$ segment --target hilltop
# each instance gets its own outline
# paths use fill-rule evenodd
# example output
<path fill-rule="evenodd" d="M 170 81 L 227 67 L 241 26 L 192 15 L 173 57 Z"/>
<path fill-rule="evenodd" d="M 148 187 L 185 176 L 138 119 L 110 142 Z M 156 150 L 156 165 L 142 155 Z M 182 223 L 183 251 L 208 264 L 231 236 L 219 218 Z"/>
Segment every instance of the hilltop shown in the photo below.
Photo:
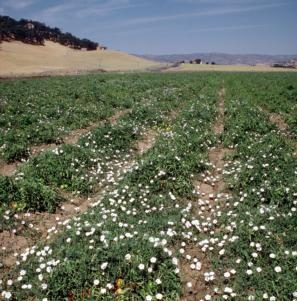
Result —
<path fill-rule="evenodd" d="M 47 40 L 58 43 L 65 46 L 69 46 L 70 48 L 77 49 L 96 50 L 99 45 L 97 42 L 92 41 L 88 39 L 81 39 L 75 36 L 68 32 L 64 33 L 57 27 L 52 28 L 42 23 L 33 20 L 21 19 L 18 21 L 8 16 L 0 16 L 0 42 L 5 41 L 9 42 L 12 41 L 20 41 L 24 43 L 35 45 L 45 45 L 45 41 Z"/>
<path fill-rule="evenodd" d="M 103 50 L 87 51 L 75 50 L 57 43 L 50 41 L 45 41 L 43 46 L 39 46 L 27 44 L 17 41 L 11 42 L 2 42 L 0 45 L 0 77 L 7 77 L 41 75 L 70 74 L 84 73 L 92 71 L 121 71 L 142 70 L 160 65 L 159 63 L 134 56 L 123 52 L 112 50 Z"/>
<path fill-rule="evenodd" d="M 143 70 L 158 67 L 160 63 L 131 55 L 120 51 L 110 50 L 106 47 L 87 39 L 80 39 L 69 33 L 64 33 L 57 27 L 53 28 L 49 27 L 42 23 L 35 21 L 23 19 L 17 21 L 7 16 L 0 16 L 0 77 L 9 77 L 39 75 L 72 74 L 101 71 L 124 71 Z"/>

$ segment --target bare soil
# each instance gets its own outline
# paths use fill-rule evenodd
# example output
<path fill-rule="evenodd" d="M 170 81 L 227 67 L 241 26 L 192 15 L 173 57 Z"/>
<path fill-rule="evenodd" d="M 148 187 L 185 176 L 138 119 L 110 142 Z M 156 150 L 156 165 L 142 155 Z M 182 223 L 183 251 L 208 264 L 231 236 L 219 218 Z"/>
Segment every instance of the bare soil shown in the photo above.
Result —
<path fill-rule="evenodd" d="M 143 134 L 141 139 L 136 141 L 134 145 L 135 148 L 138 154 L 141 155 L 147 151 L 151 148 L 152 148 L 156 141 L 156 135 L 157 135 L 156 131 L 150 129 Z"/>
<path fill-rule="evenodd" d="M 222 174 L 225 162 L 224 161 L 225 156 L 231 153 L 230 149 L 223 148 L 220 143 L 215 147 L 211 148 L 208 153 L 209 161 L 212 165 L 212 170 L 199 177 L 192 182 L 198 195 L 197 200 L 192 203 L 192 213 L 200 222 L 204 222 L 208 225 L 205 227 L 201 226 L 200 231 L 202 233 L 214 232 L 219 231 L 216 225 L 212 225 L 211 222 L 217 209 L 224 209 L 226 201 L 230 196 L 227 190 L 226 185 L 223 179 Z M 197 258 L 201 264 L 200 270 L 192 269 L 189 262 L 186 258 L 183 258 L 180 263 L 182 286 L 182 292 L 181 301 L 194 301 L 203 299 L 207 293 L 212 294 L 213 287 L 205 282 L 204 273 L 211 271 L 211 264 L 210 260 L 199 244 L 197 244 L 185 247 L 185 254 L 191 255 L 192 258 Z M 213 125 L 213 131 L 218 135 L 222 133 L 224 129 L 224 103 L 225 89 L 223 86 L 219 92 L 218 111 L 217 119 Z M 189 288 L 185 285 L 190 281 L 193 287 Z"/>
<path fill-rule="evenodd" d="M 279 130 L 286 138 L 288 142 L 295 150 L 296 151 L 292 154 L 295 156 L 297 156 L 297 144 L 296 140 L 292 139 L 293 135 L 289 130 L 289 126 L 288 125 L 284 120 L 281 114 L 275 113 L 271 113 L 268 111 L 262 108 L 260 109 L 264 111 L 268 114 L 269 114 L 269 118 L 270 122 L 276 125 Z"/>
<path fill-rule="evenodd" d="M 270 121 L 271 122 L 277 126 L 280 131 L 286 131 L 288 130 L 288 126 L 284 121 L 281 115 L 276 113 L 270 113 L 269 119 Z"/>

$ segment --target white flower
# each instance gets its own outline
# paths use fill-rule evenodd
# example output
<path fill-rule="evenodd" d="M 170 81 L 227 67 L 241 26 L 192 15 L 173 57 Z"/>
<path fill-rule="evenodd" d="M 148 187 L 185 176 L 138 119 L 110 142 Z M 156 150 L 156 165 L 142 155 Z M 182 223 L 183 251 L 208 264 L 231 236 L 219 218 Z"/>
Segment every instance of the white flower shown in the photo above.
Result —
<path fill-rule="evenodd" d="M 211 295 L 207 294 L 207 296 L 206 294 L 204 298 L 206 299 L 204 300 L 211 300 L 212 299 Z"/>
<path fill-rule="evenodd" d="M 100 281 L 97 279 L 95 279 L 93 283 L 95 286 L 99 285 Z"/>
<path fill-rule="evenodd" d="M 152 273 L 153 269 L 152 267 L 148 267 L 148 273 Z"/>
<path fill-rule="evenodd" d="M 172 258 L 172 262 L 174 265 L 178 265 L 178 259 L 175 257 Z"/>
<path fill-rule="evenodd" d="M 233 292 L 233 289 L 229 287 L 225 287 L 224 292 L 230 294 Z"/>
<path fill-rule="evenodd" d="M 191 282 L 187 282 L 186 285 L 189 289 L 190 288 L 192 287 L 192 283 Z"/>
<path fill-rule="evenodd" d="M 145 300 L 147 301 L 151 301 L 152 300 L 152 296 L 148 295 L 145 297 Z"/>
<path fill-rule="evenodd" d="M 280 273 L 282 270 L 280 266 L 276 266 L 274 269 L 276 273 Z"/>
<path fill-rule="evenodd" d="M 107 292 L 106 288 L 101 288 L 100 291 L 101 294 L 105 294 Z"/>
<path fill-rule="evenodd" d="M 156 257 L 152 257 L 151 259 L 150 257 L 150 262 L 152 263 L 156 263 L 157 260 Z"/>
<path fill-rule="evenodd" d="M 22 276 L 26 275 L 26 270 L 21 270 L 20 273 L 21 277 Z"/>
<path fill-rule="evenodd" d="M 160 300 L 164 297 L 163 296 L 161 293 L 157 293 L 156 295 L 156 299 L 159 300 Z"/>
<path fill-rule="evenodd" d="M 225 249 L 221 249 L 219 252 L 219 255 L 224 255 L 225 251 Z"/>
<path fill-rule="evenodd" d="M 104 270 L 107 268 L 108 262 L 105 262 L 101 264 L 101 269 Z"/>
<path fill-rule="evenodd" d="M 162 283 L 163 282 L 159 279 L 161 278 L 157 278 L 155 282 L 157 283 L 155 284 L 159 284 L 158 285 Z"/>
<path fill-rule="evenodd" d="M 1 297 L 4 297 L 6 299 L 10 299 L 12 296 L 13 295 L 9 292 L 5 291 L 3 291 L 1 295 L 3 296 Z"/>
<path fill-rule="evenodd" d="M 126 254 L 125 256 L 125 260 L 130 261 L 131 259 L 131 254 Z"/>
<path fill-rule="evenodd" d="M 13 282 L 10 278 L 7 282 L 7 285 L 10 286 L 14 283 Z"/>
<path fill-rule="evenodd" d="M 47 289 L 48 285 L 46 283 L 42 283 L 41 286 L 42 289 L 45 290 Z"/>
<path fill-rule="evenodd" d="M 224 275 L 225 278 L 229 278 L 231 276 L 230 272 L 225 272 Z"/>
<path fill-rule="evenodd" d="M 248 275 L 252 275 L 253 273 L 253 271 L 249 269 L 246 271 L 247 276 Z"/>
<path fill-rule="evenodd" d="M 145 266 L 145 265 L 141 263 L 141 264 L 138 265 L 139 270 L 144 270 Z"/>

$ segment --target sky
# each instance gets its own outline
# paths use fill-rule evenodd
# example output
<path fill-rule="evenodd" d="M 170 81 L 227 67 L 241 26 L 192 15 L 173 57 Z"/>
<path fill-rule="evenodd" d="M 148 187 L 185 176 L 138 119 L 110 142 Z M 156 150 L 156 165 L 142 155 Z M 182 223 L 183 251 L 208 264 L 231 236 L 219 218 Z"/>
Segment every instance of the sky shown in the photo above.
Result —
<path fill-rule="evenodd" d="M 237 54 L 297 54 L 297 0 L 46 0 L 0 0 L 0 15 L 7 15 L 16 19 L 24 18 L 39 21 L 53 27 L 58 27 L 65 32 L 70 32 L 78 37 L 91 39 L 110 48 L 137 54 L 162 54 L 208 52 L 215 52 Z"/>

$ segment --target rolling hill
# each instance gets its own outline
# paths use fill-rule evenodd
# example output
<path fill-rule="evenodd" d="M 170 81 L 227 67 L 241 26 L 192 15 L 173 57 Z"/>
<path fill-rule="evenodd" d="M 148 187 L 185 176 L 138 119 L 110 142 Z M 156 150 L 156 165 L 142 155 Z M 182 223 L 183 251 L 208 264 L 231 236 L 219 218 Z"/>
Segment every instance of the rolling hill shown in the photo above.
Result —
<path fill-rule="evenodd" d="M 2 42 L 0 45 L 0 76 L 5 77 L 58 74 L 72 74 L 93 71 L 123 71 L 142 70 L 160 65 L 159 63 L 127 54 L 123 52 L 112 50 L 101 50 L 89 51 L 75 50 L 57 43 L 50 41 L 45 41 L 44 46 L 38 46 L 15 41 L 11 42 Z"/>
<path fill-rule="evenodd" d="M 17 21 L 7 16 L 0 16 L 0 77 L 9 77 L 39 75 L 71 74 L 100 71 L 126 71 L 143 70 L 160 66 L 160 63 L 128 54 L 120 51 L 110 50 L 106 47 L 87 39 L 81 39 L 76 37 L 70 33 L 64 33 L 58 28 L 51 28 L 42 23 L 35 21 L 22 19 Z"/>

